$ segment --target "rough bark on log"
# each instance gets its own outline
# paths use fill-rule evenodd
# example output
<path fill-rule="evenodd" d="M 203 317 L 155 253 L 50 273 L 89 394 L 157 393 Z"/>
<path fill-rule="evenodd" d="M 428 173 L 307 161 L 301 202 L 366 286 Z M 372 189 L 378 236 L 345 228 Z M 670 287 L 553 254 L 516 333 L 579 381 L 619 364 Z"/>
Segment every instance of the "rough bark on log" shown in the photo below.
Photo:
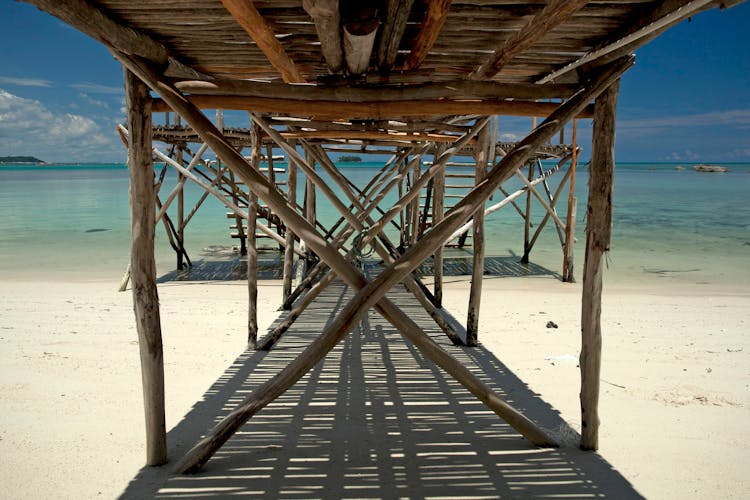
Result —
<path fill-rule="evenodd" d="M 283 80 L 287 83 L 306 83 L 304 79 L 296 66 L 274 34 L 272 28 L 254 6 L 252 0 L 221 0 L 223 5 L 253 40 L 266 56 L 271 64 L 281 73 Z"/>
<path fill-rule="evenodd" d="M 586 249 L 583 277 L 581 329 L 582 333 L 582 345 L 580 357 L 581 383 L 581 391 L 580 396 L 582 425 L 580 448 L 587 450 L 598 450 L 598 431 L 600 422 L 598 411 L 601 359 L 601 302 L 603 263 L 603 258 L 610 248 L 612 221 L 612 200 L 615 162 L 614 157 L 616 108 L 619 85 L 618 80 L 597 98 L 592 145 L 592 156 L 589 171 L 589 198 L 587 210 Z"/>
<path fill-rule="evenodd" d="M 330 72 L 337 73 L 342 70 L 342 50 L 339 7 L 339 0 L 303 0 L 303 6 L 305 10 L 313 19 L 321 46 L 321 51 Z"/>
<path fill-rule="evenodd" d="M 156 283 L 156 268 L 154 256 L 155 212 L 154 174 L 152 162 L 151 132 L 152 128 L 149 89 L 132 72 L 125 70 L 125 82 L 130 138 L 128 152 L 128 165 L 130 174 L 131 242 L 131 277 L 134 310 L 139 343 L 146 426 L 147 465 L 162 465 L 167 459 L 165 415 L 163 354 L 158 295 Z"/>

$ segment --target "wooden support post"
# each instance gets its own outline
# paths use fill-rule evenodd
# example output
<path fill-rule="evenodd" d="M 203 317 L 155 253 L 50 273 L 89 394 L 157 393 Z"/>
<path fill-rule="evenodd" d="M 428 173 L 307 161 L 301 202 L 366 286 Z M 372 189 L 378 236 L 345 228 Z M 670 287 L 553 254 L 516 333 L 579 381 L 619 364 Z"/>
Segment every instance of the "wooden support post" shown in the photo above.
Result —
<path fill-rule="evenodd" d="M 258 256 L 256 240 L 256 229 L 258 206 L 258 197 L 251 189 L 248 193 L 247 242 L 247 269 L 248 291 L 248 348 L 257 349 L 258 320 L 257 315 L 257 302 L 258 288 L 257 284 L 258 270 Z M 254 169 L 259 170 L 262 156 L 261 150 L 262 146 L 260 137 L 261 133 L 257 124 L 253 122 L 251 130 L 251 164 Z"/>
<path fill-rule="evenodd" d="M 248 201 L 248 210 L 247 231 L 246 235 L 247 243 L 247 269 L 248 291 L 248 347 L 254 350 L 257 346 L 258 323 L 257 314 L 257 305 L 258 287 L 257 283 L 258 269 L 258 257 L 256 233 L 256 227 L 258 204 L 258 197 L 250 191 Z"/>
<path fill-rule="evenodd" d="M 167 459 L 164 389 L 163 352 L 154 253 L 155 211 L 154 172 L 152 162 L 152 146 L 151 142 L 152 126 L 149 89 L 133 74 L 125 69 L 124 73 L 130 138 L 128 153 L 128 165 L 130 173 L 131 242 L 131 275 L 134 310 L 139 341 L 146 427 L 147 465 L 162 465 Z"/>
<path fill-rule="evenodd" d="M 469 299 L 466 333 L 466 346 L 477 346 L 479 323 L 479 316 L 484 268 L 484 202 L 481 207 L 473 214 L 474 223 L 473 228 L 473 259 L 472 276 Z M 481 184 L 487 172 L 487 157 L 489 138 L 489 127 L 485 127 L 479 132 L 475 149 L 476 170 L 475 179 L 475 185 Z"/>
<path fill-rule="evenodd" d="M 410 219 L 410 226 L 411 230 L 410 239 L 410 246 L 415 244 L 419 238 L 419 212 L 420 204 L 419 195 L 417 194 L 414 198 L 411 204 Z M 413 167 L 412 174 L 412 179 L 410 189 L 418 192 L 422 189 L 418 185 L 418 181 L 421 174 L 421 161 L 416 161 Z"/>
<path fill-rule="evenodd" d="M 283 270 L 283 289 L 282 296 L 284 309 L 291 309 L 291 304 L 287 305 L 292 292 L 292 284 L 294 272 L 294 258 L 295 236 L 291 228 L 287 224 L 285 235 L 285 246 Z M 297 172 L 297 168 L 292 158 L 288 158 L 287 177 L 287 200 L 290 206 L 296 206 Z"/>
<path fill-rule="evenodd" d="M 405 216 L 405 208 L 399 211 L 399 224 L 400 228 L 399 235 L 399 249 L 403 250 L 405 248 L 407 239 L 406 237 L 407 233 L 407 220 Z M 398 182 L 398 198 L 401 199 L 404 194 L 404 180 L 402 177 Z"/>
<path fill-rule="evenodd" d="M 317 222 L 316 205 L 316 187 L 311 175 L 307 171 L 305 176 L 306 180 L 305 187 L 304 205 L 305 217 L 311 226 L 315 227 Z M 316 259 L 311 248 L 306 248 L 305 271 L 306 275 L 314 265 Z M 309 161 L 310 157 L 309 152 L 305 151 L 305 158 L 313 169 L 315 168 L 315 164 Z"/>
<path fill-rule="evenodd" d="M 433 227 L 442 221 L 444 213 L 445 187 L 445 169 L 441 169 L 434 177 L 434 194 L 432 218 L 432 225 Z M 433 285 L 434 295 L 434 302 L 436 307 L 442 308 L 443 290 L 443 252 L 444 246 L 440 245 L 435 251 L 433 259 L 434 265 L 434 281 Z M 434 161 L 442 154 L 444 147 L 443 145 L 436 145 Z"/>
<path fill-rule="evenodd" d="M 531 233 L 531 226 L 532 188 L 528 187 L 526 202 L 524 219 L 525 223 L 524 226 L 524 252 L 521 261 L 523 263 L 529 263 L 529 256 L 531 249 L 530 243 Z M 528 173 L 528 180 L 529 182 L 533 181 L 534 163 L 532 160 L 528 165 L 529 168 Z M 534 128 L 536 125 L 536 118 L 534 118 Z"/>
<path fill-rule="evenodd" d="M 184 269 L 185 240 L 184 209 L 184 189 L 182 188 L 178 190 L 177 199 L 177 238 L 180 250 L 177 254 L 177 269 L 181 270 Z M 182 145 L 178 145 L 176 155 L 177 155 L 176 160 L 181 166 L 184 160 L 183 155 L 183 150 Z M 184 175 L 178 172 L 178 183 L 182 183 L 184 188 Z M 180 124 L 180 116 L 176 117 L 178 126 Z"/>
<path fill-rule="evenodd" d="M 574 249 L 577 203 L 575 195 L 575 181 L 578 155 L 577 140 L 577 122 L 574 118 L 572 128 L 572 156 L 570 170 L 571 171 L 568 198 L 566 221 L 565 240 L 563 252 L 564 256 L 562 277 L 562 281 L 571 283 L 575 281 L 574 272 Z"/>
<path fill-rule="evenodd" d="M 600 320 L 603 265 L 603 257 L 610 248 L 612 221 L 612 200 L 615 162 L 614 157 L 616 108 L 619 85 L 619 79 L 606 89 L 595 101 L 595 116 L 593 126 L 592 154 L 589 172 L 589 197 L 587 210 L 586 249 L 583 277 L 581 330 L 582 330 L 582 345 L 580 357 L 581 383 L 581 391 L 580 395 L 582 424 L 581 448 L 587 450 L 598 450 L 598 432 L 599 424 L 598 405 L 599 397 L 602 337 Z"/>

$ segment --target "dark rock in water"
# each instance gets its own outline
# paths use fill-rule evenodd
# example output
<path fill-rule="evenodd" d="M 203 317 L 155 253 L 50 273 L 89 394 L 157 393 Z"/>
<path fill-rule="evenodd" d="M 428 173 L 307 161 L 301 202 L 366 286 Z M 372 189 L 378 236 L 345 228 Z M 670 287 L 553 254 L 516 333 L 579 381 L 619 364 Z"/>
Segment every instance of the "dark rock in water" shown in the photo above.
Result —
<path fill-rule="evenodd" d="M 547 328 L 553 328 L 557 329 L 558 327 L 558 325 L 552 321 L 548 321 L 546 325 Z"/>
<path fill-rule="evenodd" d="M 87 233 L 102 232 L 111 230 L 108 228 L 94 228 L 84 231 Z"/>

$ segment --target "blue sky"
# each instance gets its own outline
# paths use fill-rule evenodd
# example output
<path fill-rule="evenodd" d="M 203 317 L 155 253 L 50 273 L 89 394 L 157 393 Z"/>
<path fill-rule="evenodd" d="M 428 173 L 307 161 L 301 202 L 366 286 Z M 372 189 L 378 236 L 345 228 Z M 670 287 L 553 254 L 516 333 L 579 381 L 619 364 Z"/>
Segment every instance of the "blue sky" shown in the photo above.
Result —
<path fill-rule="evenodd" d="M 636 66 L 623 77 L 618 110 L 617 161 L 750 162 L 750 12 L 750 1 L 728 10 L 706 12 L 673 28 L 638 51 Z M 33 155 L 48 161 L 91 162 L 120 162 L 125 160 L 125 151 L 114 128 L 125 116 L 121 67 L 103 46 L 29 4 L 0 0 L 0 16 L 3 20 L 3 29 L 0 33 L 0 155 Z M 502 132 L 510 139 L 523 137 L 530 124 L 528 120 L 504 119 Z M 586 152 L 591 145 L 582 139 L 581 144 Z M 582 136 L 591 128 L 582 123 Z"/>

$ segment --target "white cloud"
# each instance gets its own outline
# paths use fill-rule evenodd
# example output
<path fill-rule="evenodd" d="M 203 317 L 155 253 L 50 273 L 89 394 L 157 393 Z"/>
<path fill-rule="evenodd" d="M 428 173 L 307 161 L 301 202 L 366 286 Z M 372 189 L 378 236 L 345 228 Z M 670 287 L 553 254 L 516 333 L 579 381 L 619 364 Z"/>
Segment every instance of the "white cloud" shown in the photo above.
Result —
<path fill-rule="evenodd" d="M 89 105 L 94 106 L 101 108 L 108 109 L 110 105 L 101 100 L 95 99 L 89 96 L 88 94 L 82 92 L 78 94 L 79 98 Z"/>
<path fill-rule="evenodd" d="M 117 86 L 107 86 L 99 84 L 86 82 L 82 82 L 69 85 L 70 87 L 80 91 L 90 93 L 107 94 L 111 94 L 115 95 L 124 94 L 124 88 Z"/>
<path fill-rule="evenodd" d="M 46 161 L 85 161 L 110 160 L 123 157 L 122 150 L 116 147 L 114 132 L 103 131 L 101 126 L 91 118 L 78 114 L 53 112 L 39 101 L 20 97 L 0 88 L 0 155 L 34 155 Z"/>
<path fill-rule="evenodd" d="M 0 85 L 15 85 L 19 86 L 42 87 L 50 87 L 52 82 L 47 80 L 40 79 L 24 78 L 20 78 L 8 77 L 0 76 Z"/>
<path fill-rule="evenodd" d="M 617 124 L 618 128 L 646 129 L 676 127 L 693 127 L 698 126 L 702 127 L 719 126 L 743 126 L 750 125 L 750 109 L 736 109 L 732 110 L 719 111 L 688 115 L 678 115 L 649 118 L 620 120 Z"/>
<path fill-rule="evenodd" d="M 674 151 L 668 155 L 665 159 L 669 161 L 694 161 L 700 159 L 701 155 L 689 149 L 687 149 L 680 152 Z"/>
<path fill-rule="evenodd" d="M 750 148 L 738 148 L 733 150 L 729 153 L 729 157 L 738 160 L 745 160 L 750 159 Z"/>

